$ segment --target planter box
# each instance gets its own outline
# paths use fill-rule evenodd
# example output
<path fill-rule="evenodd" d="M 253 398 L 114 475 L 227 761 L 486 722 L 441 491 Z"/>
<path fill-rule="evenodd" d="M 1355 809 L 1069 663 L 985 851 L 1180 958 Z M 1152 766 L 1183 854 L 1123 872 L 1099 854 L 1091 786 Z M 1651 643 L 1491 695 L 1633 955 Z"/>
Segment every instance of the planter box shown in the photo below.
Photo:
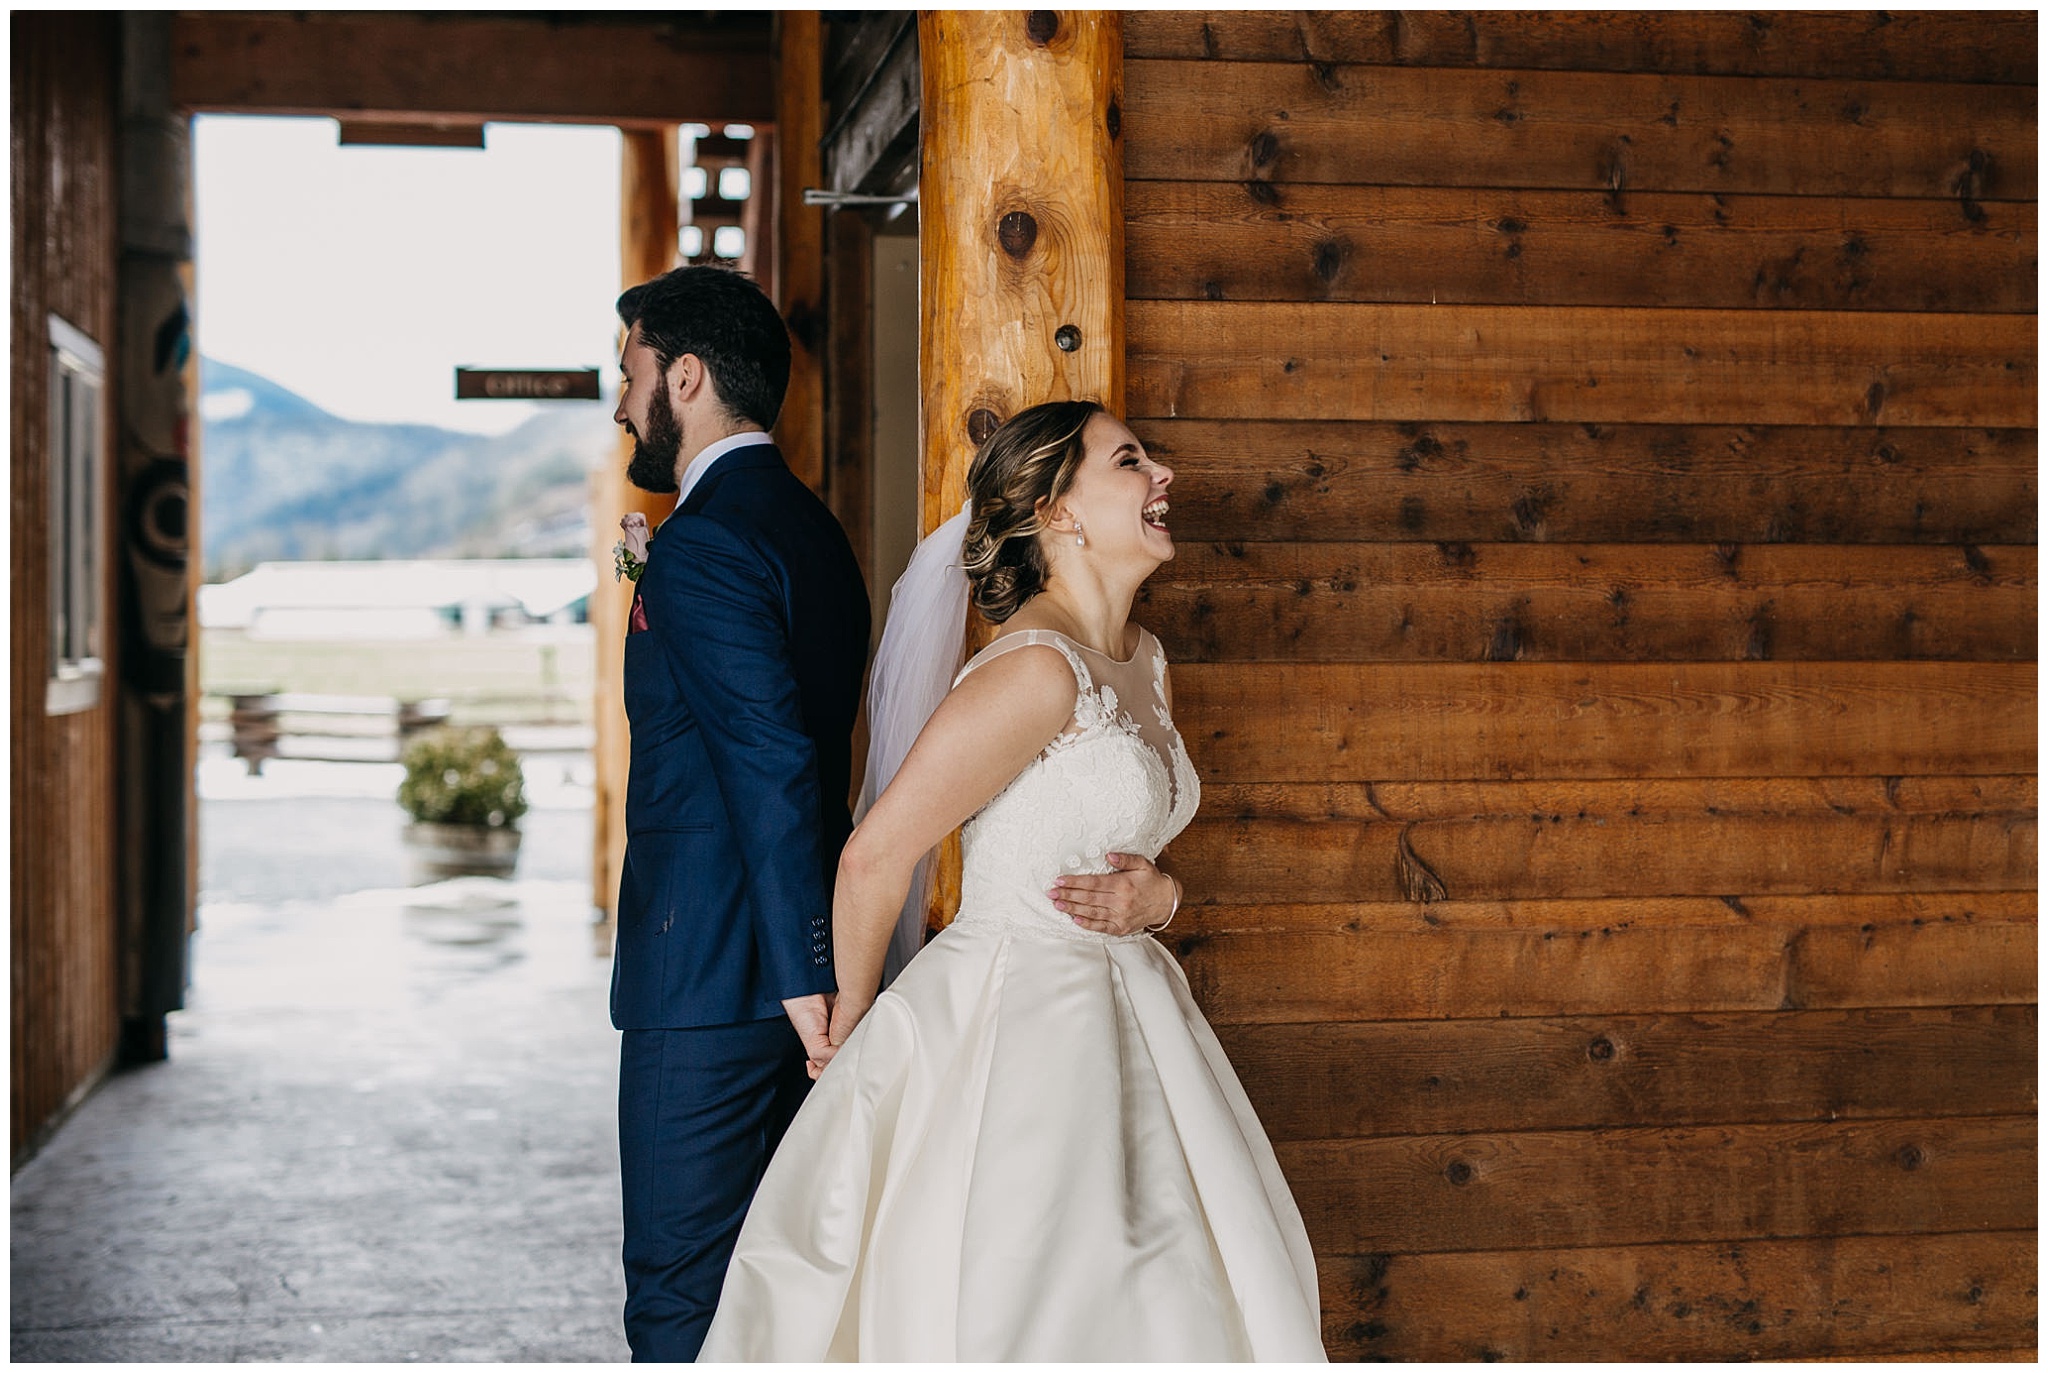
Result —
<path fill-rule="evenodd" d="M 516 867 L 521 837 L 517 828 L 411 822 L 403 833 L 411 857 L 416 881 L 431 881 L 470 875 L 509 877 Z"/>

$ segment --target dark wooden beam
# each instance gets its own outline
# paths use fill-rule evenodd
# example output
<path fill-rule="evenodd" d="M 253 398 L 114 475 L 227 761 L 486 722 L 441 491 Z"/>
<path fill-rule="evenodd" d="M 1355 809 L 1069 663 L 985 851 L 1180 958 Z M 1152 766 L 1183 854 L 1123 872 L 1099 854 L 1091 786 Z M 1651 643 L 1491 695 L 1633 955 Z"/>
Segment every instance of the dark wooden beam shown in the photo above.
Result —
<path fill-rule="evenodd" d="M 185 13 L 172 22 L 172 99 L 191 112 L 345 116 L 365 113 L 426 124 L 490 120 L 605 123 L 647 127 L 683 122 L 772 122 L 774 85 L 767 16 L 728 15 L 700 21 L 413 14 Z"/>
<path fill-rule="evenodd" d="M 345 119 L 340 121 L 338 140 L 342 146 L 370 145 L 375 146 L 441 147 L 482 149 L 486 146 L 483 123 L 470 121 L 428 123 L 396 122 L 379 120 Z"/>
<path fill-rule="evenodd" d="M 876 64 L 856 80 L 853 70 L 841 75 L 843 94 L 835 102 L 821 148 L 825 186 L 834 191 L 885 194 L 900 192 L 917 183 L 919 113 L 922 95 L 915 13 L 870 15 L 862 22 L 871 33 L 889 33 L 886 44 L 872 39 L 847 60 L 851 63 L 870 56 Z"/>

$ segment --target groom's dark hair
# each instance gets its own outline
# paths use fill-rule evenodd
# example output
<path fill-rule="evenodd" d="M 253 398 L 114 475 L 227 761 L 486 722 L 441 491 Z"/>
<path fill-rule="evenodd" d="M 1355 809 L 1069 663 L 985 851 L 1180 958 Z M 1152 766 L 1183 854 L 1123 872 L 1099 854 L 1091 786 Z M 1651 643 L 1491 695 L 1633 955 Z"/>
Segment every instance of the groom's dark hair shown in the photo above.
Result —
<path fill-rule="evenodd" d="M 771 429 L 787 391 L 791 360 L 789 333 L 773 304 L 756 283 L 736 270 L 715 266 L 685 266 L 626 290 L 616 301 L 618 317 L 629 330 L 637 323 L 642 341 L 654 351 L 664 377 L 677 359 L 689 353 L 702 360 L 719 400 L 730 416 Z"/>

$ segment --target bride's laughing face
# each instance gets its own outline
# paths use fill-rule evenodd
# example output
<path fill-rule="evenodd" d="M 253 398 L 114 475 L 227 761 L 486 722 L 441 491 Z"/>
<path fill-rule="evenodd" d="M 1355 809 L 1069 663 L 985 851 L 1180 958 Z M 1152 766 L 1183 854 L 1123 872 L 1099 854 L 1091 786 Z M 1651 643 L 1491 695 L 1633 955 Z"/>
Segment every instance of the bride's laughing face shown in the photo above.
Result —
<path fill-rule="evenodd" d="M 1170 507 L 1167 493 L 1174 476 L 1171 470 L 1150 457 L 1129 427 L 1105 411 L 1092 416 L 1081 434 L 1085 455 L 1067 492 L 1060 499 L 1050 533 L 1055 541 L 1066 545 L 1062 553 L 1078 553 L 1092 560 L 1126 560 L 1147 564 L 1147 570 L 1174 557 L 1175 548 L 1167 523 Z M 1075 534 L 1085 536 L 1085 545 L 1075 545 Z"/>

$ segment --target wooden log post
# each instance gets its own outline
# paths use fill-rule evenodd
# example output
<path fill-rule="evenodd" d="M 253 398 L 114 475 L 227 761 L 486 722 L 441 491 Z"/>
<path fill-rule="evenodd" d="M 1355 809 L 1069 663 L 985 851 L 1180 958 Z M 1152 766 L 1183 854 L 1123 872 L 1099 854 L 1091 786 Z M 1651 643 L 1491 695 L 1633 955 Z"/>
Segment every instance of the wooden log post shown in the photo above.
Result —
<path fill-rule="evenodd" d="M 1096 399 L 1121 415 L 1124 384 L 1124 244 L 1122 124 L 1122 16 L 1112 11 L 923 11 L 918 17 L 922 83 L 920 376 L 924 401 L 920 426 L 922 531 L 928 533 L 961 508 L 974 449 L 1000 422 L 1031 405 L 1054 399 Z M 958 836 L 946 842 L 932 896 L 934 923 L 944 924 L 959 902 Z"/>
<path fill-rule="evenodd" d="M 624 640 L 632 593 L 631 583 L 612 581 L 613 547 L 620 537 L 619 520 L 630 511 L 642 512 L 653 528 L 673 510 L 674 496 L 641 492 L 624 479 L 634 441 L 622 429 L 614 461 L 592 474 L 592 556 L 599 568 L 599 583 L 589 605 L 596 652 L 593 905 L 606 921 L 615 913 L 625 842 L 624 803 L 630 756 L 629 731 L 622 698 Z M 621 226 L 622 288 L 638 284 L 676 266 L 679 219 L 678 131 L 673 127 L 660 130 L 622 130 Z"/>
<path fill-rule="evenodd" d="M 792 471 L 823 497 L 827 483 L 823 438 L 825 427 L 824 341 L 825 211 L 803 204 L 802 190 L 823 185 L 819 143 L 823 132 L 822 21 L 819 11 L 791 10 L 780 14 L 772 211 L 774 216 L 773 295 L 792 336 L 792 358 L 788 391 L 775 430 L 776 441 Z M 763 183 L 757 182 L 756 199 L 768 193 Z"/>
<path fill-rule="evenodd" d="M 925 532 L 959 509 L 974 448 L 997 424 L 1027 406 L 1052 399 L 1095 398 L 1121 413 L 1123 396 L 1123 172 L 1121 140 L 1121 15 L 1098 11 L 927 11 L 918 18 L 922 75 L 921 256 L 922 502 Z"/>

